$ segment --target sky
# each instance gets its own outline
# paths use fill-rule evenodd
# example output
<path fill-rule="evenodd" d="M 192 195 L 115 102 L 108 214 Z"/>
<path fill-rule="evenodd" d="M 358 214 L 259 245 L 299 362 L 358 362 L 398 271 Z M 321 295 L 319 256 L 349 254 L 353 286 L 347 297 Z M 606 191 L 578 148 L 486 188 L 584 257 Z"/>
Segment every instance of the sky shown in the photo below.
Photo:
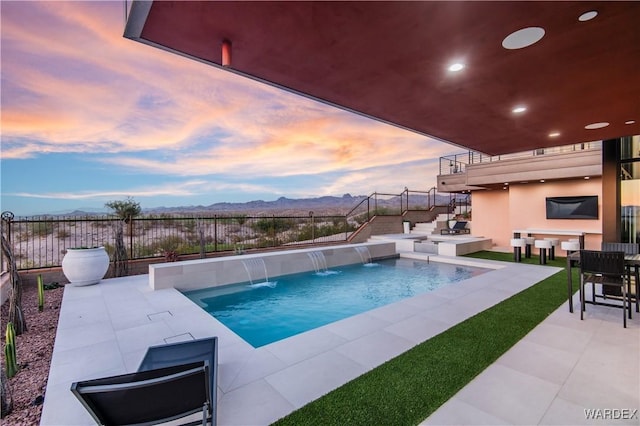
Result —
<path fill-rule="evenodd" d="M 399 193 L 406 187 L 412 190 L 427 190 L 436 185 L 439 157 L 461 152 L 461 148 L 367 118 L 124 38 L 124 2 L 0 1 L 1 26 L 0 55 L 1 72 L 1 149 L 0 153 L 1 211 L 11 211 L 17 216 L 64 213 L 78 209 L 105 210 L 105 202 L 133 197 L 143 208 L 208 205 L 219 202 L 238 202 L 323 196 L 368 195 L 374 192 Z"/>

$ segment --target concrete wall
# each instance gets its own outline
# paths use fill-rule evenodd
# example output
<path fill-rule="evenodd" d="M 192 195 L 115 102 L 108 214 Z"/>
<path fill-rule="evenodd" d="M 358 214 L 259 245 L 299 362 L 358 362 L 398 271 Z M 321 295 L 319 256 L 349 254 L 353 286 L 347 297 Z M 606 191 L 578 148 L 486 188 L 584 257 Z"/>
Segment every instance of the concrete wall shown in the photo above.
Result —
<path fill-rule="evenodd" d="M 278 276 L 314 270 L 313 253 L 321 252 L 328 268 L 362 262 L 360 250 L 367 251 L 371 258 L 376 259 L 392 257 L 396 255 L 395 243 L 383 242 L 321 247 L 256 254 L 233 256 L 149 265 L 149 282 L 152 289 L 176 288 L 180 290 L 192 290 L 249 281 L 249 272 L 254 280 L 265 280 L 264 268 L 270 279 Z"/>
<path fill-rule="evenodd" d="M 359 230 L 357 234 L 353 235 L 350 240 L 351 243 L 365 243 L 372 235 L 395 234 L 403 233 L 403 217 L 399 215 L 394 215 L 392 216 L 376 216 L 367 224 Z"/>
<path fill-rule="evenodd" d="M 474 235 L 481 235 L 492 239 L 495 245 L 502 247 L 509 247 L 513 229 L 537 228 L 542 229 L 575 230 L 586 232 L 585 241 L 585 249 L 599 249 L 602 239 L 602 183 L 600 178 L 593 178 L 589 180 L 581 179 L 540 183 L 515 184 L 509 185 L 508 190 L 494 190 L 474 191 L 472 197 Z M 569 220 L 555 219 L 546 219 L 546 209 L 545 198 L 556 196 L 580 196 L 583 195 L 597 195 L 599 199 L 599 220 L 589 220 L 573 219 Z M 568 236 L 557 236 L 562 240 L 567 240 Z"/>

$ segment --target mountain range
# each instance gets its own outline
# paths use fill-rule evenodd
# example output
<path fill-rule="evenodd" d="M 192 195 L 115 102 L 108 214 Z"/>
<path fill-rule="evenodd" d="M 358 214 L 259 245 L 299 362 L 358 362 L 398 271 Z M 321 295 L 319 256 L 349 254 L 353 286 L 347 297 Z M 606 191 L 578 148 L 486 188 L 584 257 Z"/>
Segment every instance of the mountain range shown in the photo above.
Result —
<path fill-rule="evenodd" d="M 227 214 L 237 214 L 248 213 L 252 215 L 270 214 L 277 215 L 298 215 L 312 212 L 316 215 L 342 215 L 346 214 L 367 199 L 367 195 L 357 195 L 345 194 L 341 196 L 326 196 L 298 199 L 282 197 L 272 201 L 257 200 L 246 202 L 221 202 L 207 205 L 143 208 L 142 213 L 146 215 L 157 214 L 190 214 L 205 213 L 216 214 L 220 213 Z M 374 202 L 377 207 L 398 208 L 400 204 L 399 196 L 379 196 L 376 201 L 371 200 L 370 207 L 374 209 Z M 60 215 L 77 216 L 103 214 L 110 213 L 105 210 L 79 208 L 71 212 L 59 213 Z M 424 206 L 428 204 L 427 196 L 410 194 L 410 206 Z M 436 205 L 445 205 L 449 203 L 449 196 L 436 194 Z"/>

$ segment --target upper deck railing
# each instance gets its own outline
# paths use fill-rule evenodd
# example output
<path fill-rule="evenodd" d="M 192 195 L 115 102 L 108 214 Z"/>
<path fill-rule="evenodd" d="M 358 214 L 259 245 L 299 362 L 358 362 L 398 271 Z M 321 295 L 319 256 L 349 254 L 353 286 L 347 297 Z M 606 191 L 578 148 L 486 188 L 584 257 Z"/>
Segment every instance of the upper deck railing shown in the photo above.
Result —
<path fill-rule="evenodd" d="M 559 154 L 596 149 L 602 149 L 602 141 L 591 142 L 538 149 L 534 150 L 495 156 L 490 156 L 479 152 L 471 151 L 464 153 L 441 157 L 439 163 L 439 175 L 450 175 L 460 173 L 465 173 L 468 165 L 501 161 L 546 155 Z"/>

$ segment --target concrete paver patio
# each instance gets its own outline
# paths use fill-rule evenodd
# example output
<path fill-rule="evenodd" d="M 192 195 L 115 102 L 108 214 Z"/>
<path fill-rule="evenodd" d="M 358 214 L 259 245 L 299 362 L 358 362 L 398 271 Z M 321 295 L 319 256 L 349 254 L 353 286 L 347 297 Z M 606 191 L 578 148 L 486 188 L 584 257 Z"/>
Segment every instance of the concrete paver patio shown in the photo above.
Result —
<path fill-rule="evenodd" d="M 557 272 L 559 268 L 472 260 L 487 265 L 496 265 L 500 268 L 465 281 L 389 305 L 255 349 L 174 289 L 151 291 L 147 275 L 105 280 L 93 287 L 65 287 L 41 425 L 88 425 L 94 422 L 69 390 L 71 382 L 135 371 L 148 346 L 187 339 L 219 336 L 218 425 L 266 425 L 452 326 Z M 584 408 L 640 408 L 639 394 L 640 315 L 635 315 L 627 330 L 622 328 L 618 309 L 591 306 L 585 321 L 579 321 L 579 313 L 569 314 L 566 303 L 432 415 L 424 424 L 593 424 L 585 419 Z M 639 424 L 637 418 L 619 424 Z"/>

